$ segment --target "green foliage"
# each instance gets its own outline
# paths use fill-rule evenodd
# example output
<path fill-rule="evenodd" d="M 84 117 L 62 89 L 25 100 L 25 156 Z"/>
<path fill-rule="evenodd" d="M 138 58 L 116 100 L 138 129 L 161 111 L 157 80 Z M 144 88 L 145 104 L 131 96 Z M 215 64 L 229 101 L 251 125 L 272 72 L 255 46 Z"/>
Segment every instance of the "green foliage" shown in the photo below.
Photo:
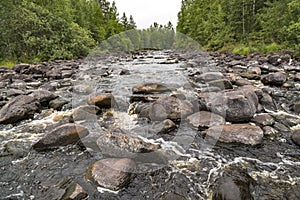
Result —
<path fill-rule="evenodd" d="M 182 8 L 178 15 L 178 19 L 177 30 L 191 37 L 197 41 L 207 49 L 212 50 L 226 50 L 231 49 L 235 53 L 246 54 L 254 51 L 269 52 L 282 50 L 284 48 L 292 49 L 295 53 L 300 52 L 299 30 L 300 16 L 300 0 L 236 0 L 229 1 L 221 0 L 182 0 Z"/>
<path fill-rule="evenodd" d="M 0 3 L 0 60 L 6 60 L 27 61 L 40 60 L 69 59 L 81 56 L 87 55 L 92 48 L 107 38 L 124 30 L 122 25 L 117 17 L 118 16 L 117 9 L 114 3 L 112 4 L 105 0 L 98 1 L 94 0 L 36 0 L 2 0 Z M 134 22 L 132 18 L 129 24 Z"/>

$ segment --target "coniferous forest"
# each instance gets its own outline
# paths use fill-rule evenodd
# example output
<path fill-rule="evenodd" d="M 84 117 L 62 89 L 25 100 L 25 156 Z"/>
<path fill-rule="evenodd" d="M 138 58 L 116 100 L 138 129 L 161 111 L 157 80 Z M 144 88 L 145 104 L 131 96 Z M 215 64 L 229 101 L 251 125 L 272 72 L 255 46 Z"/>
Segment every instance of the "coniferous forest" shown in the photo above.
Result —
<path fill-rule="evenodd" d="M 42 61 L 58 59 L 70 59 L 86 55 L 95 47 L 112 36 L 128 30 L 136 29 L 136 25 L 132 16 L 127 17 L 125 13 L 119 14 L 116 5 L 105 0 L 54 0 L 50 1 L 44 0 L 2 0 L 0 4 L 0 28 L 0 62 L 9 61 L 21 61 L 25 62 Z M 291 50 L 295 55 L 299 55 L 300 49 L 300 0 L 250 0 L 234 1 L 215 0 L 211 1 L 205 0 L 182 0 L 182 6 L 178 16 L 177 31 L 195 40 L 203 47 L 208 50 L 233 51 L 233 53 L 246 54 L 256 51 L 264 53 L 286 49 Z M 126 35 L 122 35 L 117 44 L 121 50 L 131 50 L 151 47 L 156 49 L 171 48 L 182 45 L 176 38 L 175 30 L 172 24 L 160 25 L 156 22 L 146 30 L 138 30 Z"/>
<path fill-rule="evenodd" d="M 265 53 L 272 51 L 278 51 L 284 49 L 289 49 L 294 51 L 294 53 L 299 55 L 300 49 L 300 0 L 234 0 L 230 1 L 218 0 L 183 0 L 181 10 L 178 16 L 178 20 L 177 31 L 181 32 L 191 37 L 208 49 L 213 50 L 233 50 L 237 53 L 247 54 L 252 51 L 259 51 Z"/>

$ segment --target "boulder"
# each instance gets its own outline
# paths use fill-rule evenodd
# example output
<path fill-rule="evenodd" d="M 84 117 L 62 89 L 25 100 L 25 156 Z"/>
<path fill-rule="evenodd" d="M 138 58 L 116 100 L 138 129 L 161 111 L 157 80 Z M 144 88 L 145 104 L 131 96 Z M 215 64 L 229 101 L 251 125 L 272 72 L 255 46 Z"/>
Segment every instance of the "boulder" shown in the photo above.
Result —
<path fill-rule="evenodd" d="M 83 105 L 85 106 L 81 106 L 75 109 L 74 110 L 72 114 L 73 120 L 75 121 L 88 120 L 97 119 L 96 115 L 99 111 L 100 110 L 99 107 L 91 105 Z"/>
<path fill-rule="evenodd" d="M 240 166 L 234 167 L 230 166 L 226 169 L 225 167 L 224 172 L 223 172 L 218 176 L 212 187 L 213 187 L 211 197 L 211 199 L 216 200 L 252 200 L 254 199 L 252 195 L 253 189 L 254 183 L 255 185 L 255 180 L 249 176 L 247 172 Z"/>
<path fill-rule="evenodd" d="M 204 73 L 196 77 L 197 81 L 206 82 L 217 80 L 225 78 L 224 77 L 224 75 L 220 72 L 208 72 Z"/>
<path fill-rule="evenodd" d="M 274 125 L 275 121 L 273 117 L 269 114 L 265 113 L 261 113 L 263 114 L 258 114 L 254 116 L 254 117 L 251 121 L 263 126 L 269 126 Z"/>
<path fill-rule="evenodd" d="M 41 106 L 38 100 L 31 96 L 25 95 L 20 95 L 12 99 L 3 106 L 0 111 L 0 124 L 14 123 L 26 119 L 33 117 L 34 114 L 39 111 Z"/>
<path fill-rule="evenodd" d="M 253 67 L 249 67 L 247 71 L 249 72 L 247 73 L 254 74 L 261 75 L 261 71 L 260 67 L 256 67 L 252 66 Z"/>
<path fill-rule="evenodd" d="M 293 105 L 293 108 L 294 112 L 297 112 L 295 113 L 300 114 L 300 101 L 297 101 L 299 102 L 295 102 Z"/>
<path fill-rule="evenodd" d="M 65 105 L 69 103 L 68 101 L 62 98 L 58 97 L 59 98 L 54 99 L 49 102 L 49 108 L 54 108 L 52 109 L 60 111 L 63 107 Z"/>
<path fill-rule="evenodd" d="M 291 137 L 292 141 L 297 145 L 300 146 L 300 131 L 299 130 L 294 132 L 293 133 Z"/>
<path fill-rule="evenodd" d="M 38 142 L 33 145 L 33 148 L 38 151 L 41 151 L 56 148 L 61 146 L 65 146 L 71 144 L 73 144 L 77 142 L 82 138 L 86 137 L 89 133 L 88 129 L 81 125 L 77 124 L 65 124 L 56 128 L 50 132 L 44 135 Z"/>
<path fill-rule="evenodd" d="M 90 94 L 87 99 L 87 103 L 90 105 L 94 105 L 99 107 L 100 108 L 110 108 L 112 107 L 114 102 L 114 98 L 112 94 L 110 93 L 92 93 L 94 94 Z"/>
<path fill-rule="evenodd" d="M 246 124 L 232 124 L 228 125 L 224 125 L 214 126 L 210 128 L 206 131 L 207 136 L 211 137 L 221 142 L 228 143 L 240 143 L 250 145 L 257 145 L 262 143 L 263 136 L 263 132 L 261 128 L 260 127 Z"/>
<path fill-rule="evenodd" d="M 228 89 L 233 89 L 233 87 L 230 81 L 226 79 L 218 79 L 220 80 L 216 80 L 208 82 L 208 85 L 212 87 L 217 87 L 221 89 L 221 90 Z"/>
<path fill-rule="evenodd" d="M 133 86 L 132 90 L 134 94 L 155 94 L 160 93 L 169 92 L 171 91 L 170 87 L 167 86 L 163 84 L 157 83 L 146 83 L 142 84 L 138 84 L 134 86 Z"/>
<path fill-rule="evenodd" d="M 110 154 L 115 154 L 120 151 L 121 152 L 122 152 L 123 151 L 126 155 L 126 152 L 135 153 L 145 153 L 155 151 L 161 148 L 160 145 L 147 142 L 146 142 L 139 137 L 124 132 L 120 130 L 114 130 L 110 132 L 105 132 L 101 134 L 101 135 L 97 140 L 97 144 L 100 149 L 105 154 L 112 155 Z M 121 156 L 120 155 L 121 153 L 117 155 Z"/>
<path fill-rule="evenodd" d="M 90 181 L 98 186 L 106 188 L 112 190 L 118 190 L 123 187 L 130 182 L 131 176 L 131 175 L 134 171 L 136 167 L 136 165 L 134 161 L 130 159 L 126 158 L 121 159 L 115 158 L 107 158 L 109 159 L 105 159 L 97 161 L 90 166 L 87 171 L 85 176 L 86 180 Z"/>
<path fill-rule="evenodd" d="M 300 81 L 300 73 L 296 73 L 298 74 L 295 74 L 294 79 L 294 81 Z"/>
<path fill-rule="evenodd" d="M 51 92 L 44 90 L 35 90 L 29 95 L 31 96 L 38 100 L 39 101 L 41 105 L 46 106 L 47 106 L 50 101 L 58 97 L 58 96 Z"/>
<path fill-rule="evenodd" d="M 158 133 L 158 134 L 163 133 L 167 133 L 176 129 L 177 127 L 175 123 L 171 120 L 169 119 L 167 119 L 163 121 L 155 124 L 151 127 L 151 132 Z"/>
<path fill-rule="evenodd" d="M 222 116 L 209 112 L 205 111 L 202 111 L 195 113 L 187 117 L 187 122 L 191 125 L 199 130 L 203 130 L 216 125 L 220 125 L 225 124 L 225 120 Z"/>
<path fill-rule="evenodd" d="M 175 120 L 179 120 L 193 113 L 193 105 L 189 102 L 185 100 L 181 100 L 175 97 L 169 96 L 171 97 L 162 97 L 157 100 L 150 106 L 149 115 L 150 119 L 153 121 L 161 121 L 167 119 Z"/>
<path fill-rule="evenodd" d="M 73 183 L 69 184 L 65 191 L 65 192 L 60 200 L 82 200 L 87 199 L 88 195 L 87 193 L 78 183 L 72 182 Z"/>
<path fill-rule="evenodd" d="M 280 86 L 284 84 L 286 82 L 287 78 L 286 74 L 285 74 L 281 72 L 277 72 L 275 73 L 271 73 L 262 77 L 261 79 L 262 83 L 263 83 L 267 85 L 271 85 Z"/>
<path fill-rule="evenodd" d="M 242 122 L 249 121 L 253 117 L 257 110 L 258 104 L 258 99 L 253 88 L 249 86 L 245 86 L 237 90 L 221 92 L 217 92 L 203 93 L 199 95 L 200 101 L 204 103 L 206 107 L 206 109 L 210 111 L 225 117 L 226 121 L 235 122 Z"/>

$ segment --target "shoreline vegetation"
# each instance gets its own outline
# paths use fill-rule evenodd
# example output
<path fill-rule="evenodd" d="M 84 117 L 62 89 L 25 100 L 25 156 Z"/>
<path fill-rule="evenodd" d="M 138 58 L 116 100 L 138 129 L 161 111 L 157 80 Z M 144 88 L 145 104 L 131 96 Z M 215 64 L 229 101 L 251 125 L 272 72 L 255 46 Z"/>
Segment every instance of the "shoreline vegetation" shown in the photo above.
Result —
<path fill-rule="evenodd" d="M 105 0 L 54 0 L 50 2 L 43 0 L 16 0 L 8 2 L 0 1 L 0 15 L 4 17 L 0 21 L 0 66 L 13 67 L 16 63 L 25 62 L 29 63 L 61 59 L 68 60 L 86 56 L 92 51 L 97 50 L 110 52 L 121 51 L 129 52 L 144 49 L 178 49 L 182 48 L 201 49 L 212 51 L 229 52 L 235 54 L 247 55 L 256 52 L 264 54 L 289 50 L 293 56 L 300 57 L 300 30 L 300 2 L 296 0 L 277 0 L 271 1 L 253 0 L 233 1 L 215 0 L 211 1 L 203 0 L 183 0 L 181 10 L 178 14 L 178 23 L 175 30 L 171 22 L 165 25 L 161 25 L 155 22 L 148 29 L 138 30 L 132 16 L 127 17 L 126 13 L 119 15 L 116 5 Z"/>

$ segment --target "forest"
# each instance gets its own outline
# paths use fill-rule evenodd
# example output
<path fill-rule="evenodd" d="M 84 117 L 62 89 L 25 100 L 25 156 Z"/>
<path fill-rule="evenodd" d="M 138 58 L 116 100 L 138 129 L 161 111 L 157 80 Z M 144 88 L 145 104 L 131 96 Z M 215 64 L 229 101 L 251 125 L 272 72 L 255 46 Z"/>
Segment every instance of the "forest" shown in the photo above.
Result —
<path fill-rule="evenodd" d="M 265 53 L 287 49 L 291 50 L 295 55 L 299 55 L 300 49 L 300 0 L 271 0 L 267 1 L 261 0 L 234 0 L 230 1 L 218 0 L 182 0 L 182 6 L 178 16 L 178 23 L 175 29 L 171 23 L 160 25 L 156 22 L 147 29 L 137 31 L 135 22 L 132 16 L 127 17 L 126 13 L 119 14 L 116 5 L 105 0 L 11 0 L 1 0 L 0 5 L 0 63 L 30 62 L 45 61 L 57 59 L 71 59 L 87 55 L 92 49 L 101 44 L 105 50 L 122 50 L 126 51 L 149 48 L 154 49 L 164 49 L 175 48 L 179 46 L 189 46 L 186 39 L 182 40 L 182 35 L 186 35 L 196 41 L 206 50 L 221 51 L 230 51 L 234 53 L 245 54 L 255 51 Z M 136 31 L 127 31 L 132 29 Z"/>
<path fill-rule="evenodd" d="M 258 51 L 264 53 L 286 49 L 292 50 L 296 55 L 300 55 L 300 0 L 234 0 L 229 1 L 221 0 L 182 0 L 182 5 L 181 10 L 178 15 L 177 31 L 186 34 L 198 42 L 207 49 L 212 50 L 221 50 L 226 51 L 230 50 L 236 53 L 247 54 L 250 52 Z"/>

